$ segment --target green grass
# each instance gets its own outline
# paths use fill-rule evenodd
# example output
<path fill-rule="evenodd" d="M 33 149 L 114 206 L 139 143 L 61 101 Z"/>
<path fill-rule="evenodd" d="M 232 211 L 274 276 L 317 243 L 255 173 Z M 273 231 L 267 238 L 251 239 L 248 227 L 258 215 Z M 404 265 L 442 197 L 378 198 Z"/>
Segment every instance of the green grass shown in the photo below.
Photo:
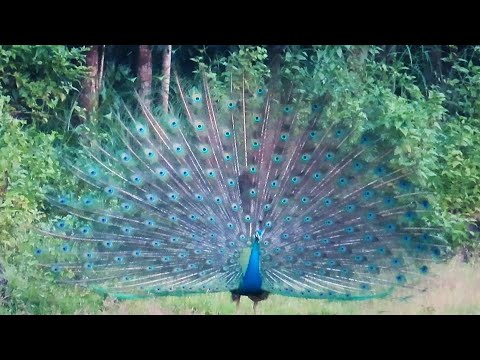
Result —
<path fill-rule="evenodd" d="M 272 295 L 266 300 L 259 303 L 257 309 L 258 315 L 288 315 L 292 314 L 307 315 L 340 315 L 385 314 L 389 315 L 402 314 L 480 314 L 480 263 L 476 257 L 469 264 L 463 263 L 458 256 L 447 264 L 433 267 L 430 276 L 414 290 L 398 291 L 388 298 L 364 301 L 334 302 L 323 300 L 310 300 Z M 87 291 L 72 292 L 71 288 L 50 288 L 34 290 L 35 285 L 15 282 L 16 277 L 10 277 L 15 286 L 27 286 L 28 291 L 21 292 L 22 298 L 17 301 L 28 299 L 27 304 L 36 304 L 33 310 L 29 307 L 7 308 L 8 298 L 16 293 L 11 293 L 4 299 L 0 297 L 0 315 L 15 313 L 20 314 L 41 313 L 126 315 L 130 314 L 171 315 L 177 314 L 186 315 L 232 315 L 253 314 L 252 303 L 248 298 L 242 297 L 238 312 L 228 293 L 222 293 L 195 295 L 180 297 L 163 297 L 141 300 L 126 300 L 122 301 L 107 299 L 102 303 L 101 298 Z M 407 300 L 403 299 L 407 295 L 411 295 Z"/>
<path fill-rule="evenodd" d="M 298 314 L 302 315 L 361 314 L 480 314 L 480 265 L 463 263 L 457 258 L 446 265 L 439 265 L 432 276 L 422 284 L 421 288 L 428 287 L 427 291 L 423 292 L 416 290 L 405 293 L 397 292 L 393 298 L 354 302 L 331 302 L 323 300 L 310 300 L 284 297 L 272 295 L 265 301 L 260 302 L 257 308 L 257 314 L 276 314 L 281 315 Z M 221 314 L 253 314 L 252 303 L 248 298 L 242 297 L 238 312 L 236 312 L 235 304 L 231 301 L 229 292 L 215 294 L 194 295 L 186 297 L 167 297 L 145 300 L 116 301 L 110 300 L 105 301 L 103 314 L 146 314 L 159 315 L 182 314 L 206 314 L 210 315 Z M 407 300 L 401 300 L 403 295 L 414 295 Z"/>

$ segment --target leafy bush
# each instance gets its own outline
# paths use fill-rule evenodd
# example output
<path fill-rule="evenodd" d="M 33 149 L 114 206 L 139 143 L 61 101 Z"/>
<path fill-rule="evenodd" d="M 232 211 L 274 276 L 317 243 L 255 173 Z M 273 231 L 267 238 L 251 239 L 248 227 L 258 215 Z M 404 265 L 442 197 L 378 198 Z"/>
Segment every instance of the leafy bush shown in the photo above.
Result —
<path fill-rule="evenodd" d="M 101 305 L 101 298 L 87 291 L 55 284 L 50 271 L 41 267 L 34 255 L 35 244 L 50 241 L 32 230 L 37 223 L 45 220 L 42 204 L 44 193 L 49 186 L 71 186 L 68 176 L 63 176 L 55 151 L 54 142 L 62 138 L 56 133 L 47 134 L 40 132 L 33 126 L 27 126 L 25 121 L 16 120 L 5 110 L 8 106 L 7 97 L 0 97 L 0 251 L 0 262 L 5 270 L 3 276 L 7 282 L 6 288 L 0 294 L 4 307 L 2 313 L 34 313 L 38 314 L 57 313 L 73 313 L 79 309 L 89 309 L 93 311 Z"/>
<path fill-rule="evenodd" d="M 0 93 L 11 96 L 8 110 L 15 118 L 24 119 L 30 122 L 38 124 L 47 129 L 59 129 L 65 117 L 65 110 L 71 110 L 75 95 L 79 90 L 82 80 L 86 73 L 87 69 L 84 65 L 84 57 L 85 48 L 74 47 L 70 48 L 64 45 L 53 46 L 49 45 L 1 45 L 0 50 Z M 81 111 L 77 105 L 76 110 Z"/>
<path fill-rule="evenodd" d="M 61 172 L 54 144 L 58 141 L 66 141 L 55 130 L 62 130 L 74 111 L 81 111 L 74 101 L 87 69 L 84 65 L 84 48 L 70 48 L 64 45 L 54 46 L 2 46 L 0 48 L 0 263 L 3 269 L 3 277 L 7 287 L 0 289 L 0 302 L 2 313 L 72 313 L 82 308 L 95 309 L 101 304 L 100 297 L 89 292 L 71 287 L 63 287 L 54 283 L 50 271 L 41 267 L 34 255 L 35 243 L 50 241 L 32 230 L 40 222 L 45 221 L 44 194 L 49 186 L 72 186 L 72 181 Z"/>

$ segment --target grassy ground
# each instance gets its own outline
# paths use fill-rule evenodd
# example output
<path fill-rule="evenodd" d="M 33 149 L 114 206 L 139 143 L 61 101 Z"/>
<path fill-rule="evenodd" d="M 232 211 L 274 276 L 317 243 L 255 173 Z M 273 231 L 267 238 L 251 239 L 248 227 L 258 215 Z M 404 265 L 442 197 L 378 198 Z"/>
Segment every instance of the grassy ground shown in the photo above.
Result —
<path fill-rule="evenodd" d="M 258 305 L 257 314 L 327 314 L 473 314 L 480 314 L 480 264 L 464 264 L 457 258 L 446 265 L 441 265 L 433 272 L 437 275 L 430 277 L 423 285 L 429 289 L 424 292 L 414 292 L 409 300 L 405 301 L 397 299 L 405 294 L 396 293 L 396 298 L 358 302 L 328 302 L 324 300 L 309 300 L 272 296 Z M 198 295 L 186 297 L 167 297 L 149 300 L 143 300 L 118 302 L 106 301 L 103 314 L 145 314 L 158 315 L 181 314 L 236 314 L 235 304 L 231 302 L 229 293 Z M 243 298 L 237 314 L 253 314 L 251 301 L 247 298 Z"/>

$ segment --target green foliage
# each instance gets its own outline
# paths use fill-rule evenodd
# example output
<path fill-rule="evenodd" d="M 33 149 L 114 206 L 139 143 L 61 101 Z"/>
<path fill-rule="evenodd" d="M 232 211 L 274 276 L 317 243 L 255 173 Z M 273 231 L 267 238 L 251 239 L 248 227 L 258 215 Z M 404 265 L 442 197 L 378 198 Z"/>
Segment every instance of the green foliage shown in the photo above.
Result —
<path fill-rule="evenodd" d="M 417 68 L 399 60 L 391 65 L 379 58 L 380 50 L 372 46 L 362 61 L 364 66 L 359 67 L 351 61 L 355 56 L 354 47 L 317 47 L 313 85 L 324 83 L 320 90 L 335 94 L 329 108 L 329 115 L 334 118 L 352 118 L 360 126 L 374 130 L 381 134 L 383 141 L 388 142 L 394 151 L 399 165 L 412 166 L 418 182 L 432 193 L 437 205 L 434 223 L 443 227 L 451 236 L 452 246 L 470 240 L 466 225 L 473 213 L 478 213 L 480 201 L 479 188 L 480 124 L 478 114 L 479 69 L 470 62 L 451 74 L 443 87 L 432 84 L 425 88 L 425 78 L 417 78 Z M 453 70 L 466 60 L 458 56 L 453 62 Z"/>
<path fill-rule="evenodd" d="M 4 262 L 5 270 L 4 276 L 8 282 L 6 288 L 3 307 L 6 313 L 19 314 L 70 314 L 86 312 L 93 313 L 98 312 L 104 302 L 102 297 L 87 290 L 69 285 L 60 285 L 55 282 L 50 270 L 46 268 L 42 268 L 34 255 L 34 244 L 42 241 L 42 236 L 32 233 L 25 234 L 17 234 L 14 239 L 17 243 L 16 251 L 6 251 L 6 259 L 0 259 Z M 2 305 L 0 301 L 0 310 Z"/>
<path fill-rule="evenodd" d="M 49 45 L 1 45 L 0 50 L 0 94 L 10 96 L 9 111 L 17 118 L 44 125 L 50 122 L 50 128 L 58 129 L 58 124 L 52 124 L 52 120 L 64 120 L 63 111 L 65 106 L 70 109 L 73 95 L 79 92 L 81 81 L 86 73 L 87 69 L 84 65 L 84 56 L 85 48 L 68 47 L 64 45 L 53 46 Z M 77 112 L 81 109 L 76 107 Z"/>
<path fill-rule="evenodd" d="M 472 47 L 470 53 L 455 54 L 454 48 L 444 62 L 451 70 L 440 85 L 430 55 L 431 49 L 426 47 L 398 46 L 398 53 L 386 55 L 380 46 L 291 46 L 286 49 L 280 73 L 282 84 L 292 84 L 302 101 L 313 101 L 318 98 L 326 105 L 325 114 L 330 121 L 351 120 L 352 130 L 358 133 L 367 129 L 380 134 L 383 142 L 394 151 L 396 165 L 409 166 L 413 171 L 412 175 L 420 185 L 428 190 L 434 199 L 436 215 L 432 222 L 443 227 L 451 236 L 452 245 L 457 245 L 471 240 L 471 235 L 466 226 L 479 211 L 480 174 L 479 163 L 480 150 L 479 121 L 480 68 L 474 61 L 465 59 L 480 59 L 480 47 Z M 198 65 L 198 72 L 206 75 L 216 89 L 240 88 L 241 81 L 247 72 L 249 81 L 254 84 L 260 84 L 272 75 L 263 70 L 266 63 L 266 49 L 258 46 L 242 46 L 239 50 L 207 64 L 202 50 L 199 57 L 193 59 Z M 242 73 L 241 68 L 250 70 Z"/>
<path fill-rule="evenodd" d="M 208 63 L 207 62 L 205 49 L 201 49 L 199 55 L 190 60 L 198 64 L 198 69 L 193 72 L 204 74 L 211 83 L 213 89 L 223 90 L 232 88 L 235 89 L 241 89 L 243 80 L 245 83 L 245 87 L 251 91 L 263 83 L 270 75 L 270 69 L 265 62 L 268 57 L 266 48 L 262 46 L 252 46 L 240 45 L 238 51 L 231 52 L 229 56 L 216 58 Z"/>
<path fill-rule="evenodd" d="M 3 178 L 4 190 L 2 197 L 0 219 L 0 232 L 1 240 L 0 245 L 3 250 L 8 250 L 17 245 L 11 242 L 12 236 L 20 231 L 26 232 L 26 227 L 19 228 L 19 224 L 28 226 L 41 219 L 43 215 L 37 205 L 42 200 L 41 186 L 50 183 L 57 181 L 60 177 L 58 166 L 54 161 L 54 155 L 53 142 L 57 137 L 56 133 L 46 134 L 38 132 L 32 127 L 26 127 L 25 122 L 12 118 L 5 110 L 5 98 L 0 98 L 0 172 Z"/>
<path fill-rule="evenodd" d="M 444 140 L 441 144 L 439 151 L 440 153 L 438 167 L 439 175 L 436 184 L 436 190 L 444 194 L 444 207 L 455 213 L 464 214 L 470 216 L 477 216 L 480 212 L 480 78 L 480 66 L 469 60 L 452 53 L 444 61 L 452 67 L 451 76 L 445 80 L 441 87 L 447 98 L 448 113 L 442 126 Z M 480 56 L 480 47 L 476 46 L 473 50 L 473 56 L 478 60 Z"/>
<path fill-rule="evenodd" d="M 39 221 L 45 221 L 45 214 L 42 206 L 43 196 L 49 186 L 72 186 L 68 176 L 64 176 L 59 165 L 54 146 L 54 141 L 61 138 L 55 133 L 48 134 L 40 132 L 33 126 L 27 126 L 25 121 L 14 119 L 5 109 L 7 105 L 7 98 L 0 96 L 0 262 L 5 269 L 3 276 L 8 281 L 5 293 L 5 312 L 18 313 L 73 313 L 78 309 L 87 307 L 91 310 L 99 306 L 100 298 L 86 291 L 68 287 L 60 287 L 54 283 L 50 270 L 40 267 L 34 255 L 35 244 L 48 241 L 32 230 Z"/>

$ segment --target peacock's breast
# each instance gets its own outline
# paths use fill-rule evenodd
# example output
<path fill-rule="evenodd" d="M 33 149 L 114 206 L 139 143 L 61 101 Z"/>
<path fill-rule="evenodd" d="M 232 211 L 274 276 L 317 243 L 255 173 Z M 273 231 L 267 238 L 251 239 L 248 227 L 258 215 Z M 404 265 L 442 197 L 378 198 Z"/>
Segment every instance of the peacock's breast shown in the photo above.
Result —
<path fill-rule="evenodd" d="M 262 277 L 260 269 L 260 250 L 258 241 L 254 241 L 251 250 L 247 267 L 238 290 L 239 295 L 246 295 L 259 294 L 263 292 L 262 287 Z"/>

